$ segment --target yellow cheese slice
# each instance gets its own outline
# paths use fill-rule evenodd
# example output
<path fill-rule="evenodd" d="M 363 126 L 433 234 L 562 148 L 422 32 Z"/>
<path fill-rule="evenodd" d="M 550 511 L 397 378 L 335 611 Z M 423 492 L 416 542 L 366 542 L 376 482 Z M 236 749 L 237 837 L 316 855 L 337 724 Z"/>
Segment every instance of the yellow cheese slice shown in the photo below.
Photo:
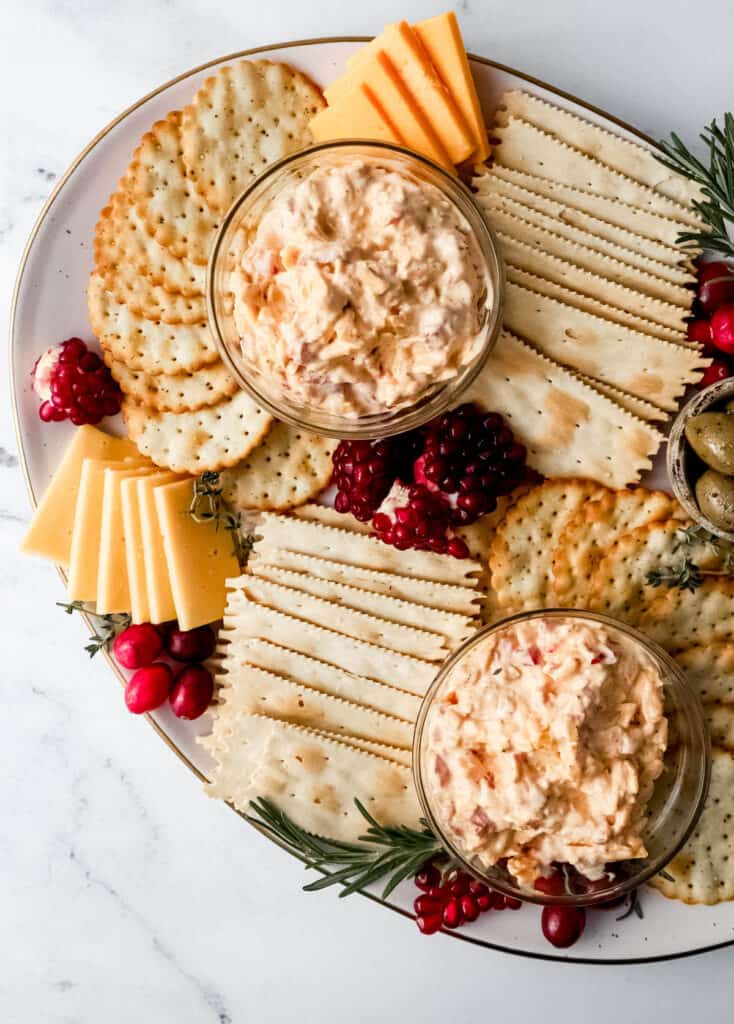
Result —
<path fill-rule="evenodd" d="M 239 563 L 234 554 L 233 539 L 229 531 L 212 522 L 196 523 L 188 513 L 193 495 L 194 482 L 190 479 L 156 487 L 154 493 L 178 623 L 181 629 L 187 630 L 221 619 L 226 601 L 225 580 L 240 574 Z"/>
<path fill-rule="evenodd" d="M 451 162 L 431 124 L 415 101 L 386 55 L 380 50 L 373 52 L 368 60 L 364 61 L 355 72 L 344 76 L 324 91 L 329 104 L 338 105 L 341 98 L 360 85 L 366 85 L 372 92 L 381 110 L 386 112 L 387 116 L 403 139 L 406 146 L 447 168 L 452 168 Z"/>
<path fill-rule="evenodd" d="M 404 20 L 386 28 L 383 33 L 351 58 L 348 62 L 349 71 L 356 72 L 363 61 L 369 60 L 374 51 L 381 50 L 387 56 L 424 115 L 429 119 L 452 163 L 457 164 L 469 157 L 476 145 L 472 134 L 451 94 L 445 87 L 417 35 Z"/>
<path fill-rule="evenodd" d="M 104 484 L 104 474 L 107 469 L 141 470 L 151 465 L 145 459 L 115 461 L 94 459 L 84 459 L 77 488 L 78 495 L 76 501 L 71 539 L 71 547 L 68 571 L 67 594 L 70 601 L 78 600 L 88 602 L 97 601 L 97 592 Z"/>
<path fill-rule="evenodd" d="M 138 456 L 138 451 L 132 441 L 111 436 L 91 426 L 85 425 L 77 429 L 62 461 L 39 503 L 27 532 L 21 544 L 21 549 L 24 553 L 49 559 L 65 568 L 69 566 L 71 551 L 71 542 L 78 488 L 85 459 L 99 459 L 118 460 Z"/>
<path fill-rule="evenodd" d="M 444 84 L 452 95 L 474 137 L 475 147 L 472 159 L 482 163 L 490 153 L 487 132 L 470 66 L 455 13 L 450 11 L 417 23 L 413 27 Z"/>
<path fill-rule="evenodd" d="M 130 610 L 133 623 L 146 623 L 152 621 L 148 591 L 138 484 L 141 477 L 129 477 L 121 479 L 120 488 L 128 581 L 130 596 Z M 155 487 L 157 484 L 171 482 L 173 475 L 169 472 L 157 472 L 146 477 L 149 487 Z"/>
<path fill-rule="evenodd" d="M 131 599 L 127 569 L 126 546 L 122 509 L 121 484 L 123 479 L 140 477 L 154 472 L 150 467 L 139 469 L 105 469 L 103 490 L 96 606 L 98 614 L 129 612 L 131 608 Z"/>
<path fill-rule="evenodd" d="M 157 486 L 166 483 L 174 482 L 180 478 L 176 473 L 170 472 L 142 478 L 136 481 L 143 550 L 143 555 L 150 622 L 155 624 L 175 620 L 176 614 L 159 521 L 154 498 L 154 491 Z"/>
<path fill-rule="evenodd" d="M 335 104 L 326 107 L 314 116 L 308 125 L 316 142 L 323 142 L 345 139 L 361 138 L 399 145 L 405 145 L 403 138 L 381 108 L 369 87 L 362 85 L 354 88 L 341 95 Z"/>

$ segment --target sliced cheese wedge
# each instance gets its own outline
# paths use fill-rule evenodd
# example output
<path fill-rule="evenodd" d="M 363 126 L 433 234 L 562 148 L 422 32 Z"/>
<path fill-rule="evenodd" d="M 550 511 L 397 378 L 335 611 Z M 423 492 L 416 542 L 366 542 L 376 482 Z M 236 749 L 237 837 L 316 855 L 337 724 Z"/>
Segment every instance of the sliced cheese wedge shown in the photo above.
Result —
<path fill-rule="evenodd" d="M 483 162 L 488 156 L 490 151 L 485 123 L 467 55 L 455 13 L 451 11 L 416 23 L 413 27 L 445 86 L 451 93 L 474 137 L 475 150 L 471 158 L 476 162 Z"/>
<path fill-rule="evenodd" d="M 327 106 L 313 117 L 309 124 L 315 142 L 324 142 L 342 139 L 363 138 L 398 145 L 406 145 L 405 141 L 381 107 L 368 85 L 361 84 L 345 92 L 334 105 Z"/>
<path fill-rule="evenodd" d="M 395 127 L 407 147 L 427 157 L 442 166 L 453 169 L 450 159 L 431 123 L 416 102 L 392 63 L 383 51 L 374 51 L 354 72 L 342 77 L 325 90 L 325 95 L 330 105 L 339 106 L 340 102 L 355 88 L 365 86 L 371 91 L 385 116 Z M 352 125 L 352 135 L 356 128 Z"/>
<path fill-rule="evenodd" d="M 148 621 L 155 624 L 175 620 L 176 612 L 168 572 L 168 568 L 163 545 L 163 539 L 154 497 L 154 492 L 156 487 L 179 480 L 180 476 L 171 471 L 136 479 L 137 498 L 139 511 L 149 618 Z"/>
<path fill-rule="evenodd" d="M 131 608 L 131 597 L 127 567 L 126 544 L 122 507 L 121 484 L 124 479 L 137 478 L 155 472 L 147 467 L 140 469 L 105 469 L 102 503 L 96 607 L 98 614 L 129 612 Z"/>
<path fill-rule="evenodd" d="M 84 425 L 77 429 L 62 461 L 39 503 L 27 532 L 21 544 L 21 549 L 24 553 L 48 559 L 68 569 L 71 555 L 71 546 L 78 490 L 85 459 L 121 460 L 139 455 L 137 449 L 131 441 L 111 436 L 92 426 Z"/>
<path fill-rule="evenodd" d="M 223 616 L 226 600 L 225 579 L 239 575 L 240 567 L 234 552 L 233 539 L 229 531 L 217 526 L 216 522 L 196 523 L 188 513 L 194 493 L 194 483 L 191 479 L 154 487 L 154 494 L 177 619 L 180 629 L 187 630 L 218 620 Z"/>
<path fill-rule="evenodd" d="M 71 547 L 68 571 L 67 594 L 70 601 L 95 602 L 97 597 L 105 470 L 128 470 L 139 472 L 150 466 L 148 460 L 142 459 L 115 461 L 93 459 L 84 459 L 78 485 L 71 540 Z"/>
<path fill-rule="evenodd" d="M 412 95 L 417 105 L 430 121 L 452 163 L 457 164 L 468 158 L 476 148 L 474 137 L 451 94 L 446 88 L 429 58 L 418 36 L 404 20 L 386 28 L 382 34 L 348 60 L 349 71 L 354 72 L 377 51 L 384 52 Z"/>

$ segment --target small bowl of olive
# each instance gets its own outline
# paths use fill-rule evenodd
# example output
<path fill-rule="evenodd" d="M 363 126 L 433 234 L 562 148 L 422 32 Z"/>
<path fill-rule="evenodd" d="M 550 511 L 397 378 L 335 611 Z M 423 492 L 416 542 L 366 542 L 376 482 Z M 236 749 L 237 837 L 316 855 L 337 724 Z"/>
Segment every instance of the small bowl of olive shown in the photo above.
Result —
<path fill-rule="evenodd" d="M 673 425 L 668 443 L 667 458 L 668 471 L 675 496 L 691 518 L 716 536 L 734 542 L 734 377 L 716 383 L 692 397 L 679 413 Z"/>

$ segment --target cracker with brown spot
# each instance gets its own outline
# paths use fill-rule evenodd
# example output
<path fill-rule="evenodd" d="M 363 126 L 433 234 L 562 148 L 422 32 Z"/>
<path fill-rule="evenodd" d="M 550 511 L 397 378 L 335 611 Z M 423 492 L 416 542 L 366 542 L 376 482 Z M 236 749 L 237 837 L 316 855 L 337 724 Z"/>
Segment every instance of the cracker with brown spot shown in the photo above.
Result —
<path fill-rule="evenodd" d="M 503 317 L 505 327 L 538 348 L 548 357 L 576 370 L 671 411 L 676 409 L 687 385 L 698 382 L 710 359 L 694 346 L 687 348 L 625 327 L 508 280 Z"/>
<path fill-rule="evenodd" d="M 603 556 L 622 536 L 654 522 L 670 519 L 682 512 L 677 502 L 664 492 L 651 491 L 641 488 L 636 490 L 604 491 L 595 500 L 584 505 L 570 518 L 560 536 L 553 554 L 553 589 L 556 601 L 561 607 L 584 607 L 590 596 L 591 581 Z"/>
<path fill-rule="evenodd" d="M 132 312 L 125 304 L 116 300 L 105 284 L 104 278 L 95 271 L 90 277 L 87 294 L 88 315 L 92 329 L 107 357 L 123 364 L 132 370 L 155 374 L 169 374 L 190 373 L 220 361 L 208 324 L 167 324 L 160 321 L 152 321 Z"/>
<path fill-rule="evenodd" d="M 233 395 L 239 390 L 239 386 L 221 361 L 201 368 L 192 374 L 152 374 L 128 368 L 125 364 L 118 362 L 105 353 L 105 361 L 113 378 L 119 385 L 123 393 L 136 402 L 154 410 L 176 412 L 194 411 L 209 406 L 214 406 L 224 399 Z"/>
<path fill-rule="evenodd" d="M 729 751 L 713 749 L 711 780 L 703 811 L 692 835 L 681 850 L 665 867 L 667 878 L 658 873 L 649 884 L 670 899 L 676 899 L 688 904 L 703 904 L 712 905 L 734 899 L 734 808 L 731 803 L 734 790 L 734 757 Z"/>
<path fill-rule="evenodd" d="M 704 703 L 720 702 L 734 704 L 734 642 L 724 640 L 701 646 L 692 646 L 675 654 L 675 659 L 684 671 L 690 683 Z"/>
<path fill-rule="evenodd" d="M 170 249 L 175 255 L 205 267 L 218 224 L 218 215 L 213 212 L 188 178 L 182 152 L 180 131 L 181 113 L 175 110 L 156 123 L 143 138 L 133 157 L 127 176 L 130 196 L 149 231 L 160 244 Z"/>
<path fill-rule="evenodd" d="M 413 785 L 410 769 L 379 756 L 355 749 L 341 741 L 295 725 L 234 711 L 229 714 L 224 710 L 215 716 L 212 734 L 199 741 L 217 762 L 212 779 L 206 788 L 208 794 L 226 800 L 245 813 L 251 813 L 250 801 L 259 797 L 269 799 L 303 828 L 315 834 L 355 842 L 365 831 L 365 820 L 354 804 L 356 797 L 382 825 L 420 827 L 421 812 Z"/>
<path fill-rule="evenodd" d="M 223 473 L 220 481 L 226 500 L 236 507 L 270 510 L 285 510 L 302 504 L 312 499 L 328 485 L 332 474 L 332 454 L 339 441 L 296 428 L 282 422 L 276 422 L 264 439 L 241 464 Z"/>
<path fill-rule="evenodd" d="M 225 212 L 237 196 L 269 165 L 289 154 L 313 143 L 308 121 L 326 105 L 320 90 L 304 75 L 288 64 L 259 60 L 243 60 L 224 67 L 205 81 L 192 102 L 183 112 L 181 124 L 182 148 L 190 178 L 214 209 Z"/>
<path fill-rule="evenodd" d="M 637 481 L 641 473 L 651 467 L 651 458 L 663 441 L 663 435 L 648 423 L 641 421 L 557 364 L 504 330 L 483 370 L 469 390 L 467 399 L 506 416 L 517 440 L 527 447 L 527 464 L 546 477 L 588 477 L 612 487 L 622 487 Z"/>
<path fill-rule="evenodd" d="M 716 641 L 730 641 L 734 619 L 734 580 L 727 578 L 708 578 L 694 591 L 672 587 L 662 592 L 651 603 L 640 619 L 640 628 L 671 653 L 696 645 L 707 645 Z"/>
<path fill-rule="evenodd" d="M 188 296 L 204 295 L 206 282 L 206 268 L 178 257 L 169 249 L 159 243 L 149 232 L 135 205 L 128 196 L 126 179 L 122 179 L 119 191 L 111 196 L 108 206 L 102 210 L 95 229 L 94 246 L 95 262 L 104 272 L 127 268 L 147 278 L 152 286 L 159 286 L 168 292 Z"/>
<path fill-rule="evenodd" d="M 593 499 L 602 490 L 592 481 L 577 479 L 560 479 L 547 481 L 534 488 L 517 501 L 497 530 L 489 552 L 492 586 L 496 594 L 498 605 L 508 613 L 546 607 L 553 603 L 551 597 L 552 554 L 561 533 L 569 519 L 584 503 Z"/>
<path fill-rule="evenodd" d="M 663 410 L 649 402 L 588 375 L 578 373 L 577 377 L 590 387 L 609 399 L 619 406 L 639 419 L 653 423 L 666 422 L 670 417 L 670 413 Z"/>
<path fill-rule="evenodd" d="M 197 475 L 205 471 L 218 471 L 235 465 L 244 459 L 261 442 L 272 422 L 270 414 L 257 406 L 253 399 L 244 391 L 238 391 L 234 396 L 223 400 L 214 406 L 189 412 L 159 412 L 134 403 L 128 397 L 123 401 L 122 412 L 129 435 L 140 451 L 158 465 L 179 472 Z"/>

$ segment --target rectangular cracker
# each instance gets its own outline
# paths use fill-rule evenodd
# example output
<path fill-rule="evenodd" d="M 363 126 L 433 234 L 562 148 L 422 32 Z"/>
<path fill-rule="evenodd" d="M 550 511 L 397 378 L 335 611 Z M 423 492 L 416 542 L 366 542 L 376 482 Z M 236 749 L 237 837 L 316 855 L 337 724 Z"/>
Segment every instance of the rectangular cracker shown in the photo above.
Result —
<path fill-rule="evenodd" d="M 490 358 L 466 398 L 506 415 L 516 436 L 528 449 L 528 463 L 545 476 L 586 476 L 612 487 L 620 487 L 638 480 L 641 473 L 651 467 L 651 458 L 663 441 L 662 435 L 648 424 L 636 418 L 585 384 L 562 367 L 541 355 L 508 332 L 503 331 Z"/>
<path fill-rule="evenodd" d="M 376 594 L 381 594 L 429 608 L 460 615 L 476 616 L 477 607 L 477 593 L 474 579 L 469 586 L 442 584 L 392 573 L 348 565 L 323 558 L 268 545 L 260 541 L 256 546 L 247 565 L 254 571 L 259 564 L 310 574 L 319 578 L 352 585 Z"/>
<path fill-rule="evenodd" d="M 427 631 L 406 626 L 314 596 L 306 592 L 249 574 L 237 578 L 228 580 L 228 585 L 249 600 L 279 611 L 287 612 L 300 620 L 317 625 L 328 624 L 335 632 L 381 646 L 390 650 L 429 661 L 441 661 L 449 651 L 444 637 Z"/>
<path fill-rule="evenodd" d="M 414 695 L 368 678 L 344 671 L 335 666 L 265 640 L 255 639 L 239 639 L 221 643 L 217 648 L 216 661 L 227 659 L 229 664 L 250 665 L 302 684 L 314 690 L 355 703 L 393 718 L 398 718 L 410 724 L 415 722 L 420 706 L 420 699 Z"/>
<path fill-rule="evenodd" d="M 670 417 L 670 413 L 663 410 L 649 402 L 588 375 L 578 373 L 577 376 L 590 387 L 611 400 L 616 404 L 638 418 L 650 422 L 666 422 Z"/>
<path fill-rule="evenodd" d="M 569 194 L 575 198 L 572 189 L 566 189 L 565 198 L 559 193 L 556 197 L 538 191 L 538 182 L 542 183 L 542 179 L 497 167 L 483 171 L 471 181 L 481 205 L 505 205 L 527 219 L 547 227 L 552 223 L 559 234 L 567 233 L 578 240 L 586 239 L 586 243 L 603 251 L 611 245 L 610 254 L 641 268 L 677 283 L 685 283 L 695 279 L 695 271 L 690 260 L 675 242 L 661 241 L 657 237 L 665 227 L 665 221 L 660 225 L 651 218 L 654 238 L 611 222 L 608 218 L 616 212 L 615 201 L 605 201 L 600 197 L 596 200 L 600 214 L 606 214 L 606 219 L 572 205 L 568 198 Z M 551 185 L 563 190 L 561 183 L 547 182 Z M 588 194 L 589 201 L 595 201 L 594 194 Z"/>
<path fill-rule="evenodd" d="M 213 777 L 206 789 L 209 795 L 226 800 L 245 813 L 251 812 L 250 801 L 258 797 L 270 799 L 300 826 L 312 833 L 354 842 L 365 832 L 367 824 L 353 802 L 356 797 L 382 825 L 420 827 L 421 813 L 409 769 L 298 726 L 241 713 L 222 714 L 216 716 L 212 736 L 199 740 L 217 762 Z"/>
<path fill-rule="evenodd" d="M 327 558 L 341 563 L 391 572 L 432 582 L 471 585 L 472 575 L 481 568 L 471 560 L 453 558 L 449 556 L 412 550 L 400 551 L 385 544 L 379 539 L 312 522 L 264 513 L 258 533 L 265 544 Z"/>
<path fill-rule="evenodd" d="M 566 218 L 576 217 L 575 211 L 602 221 L 613 229 L 622 229 L 678 250 L 680 260 L 694 257 L 701 250 L 692 245 L 680 246 L 677 239 L 683 227 L 679 223 L 650 209 L 644 209 L 623 201 L 617 196 L 608 196 L 574 186 L 570 184 L 495 163 L 490 172 L 493 177 L 521 186 L 537 196 L 555 200 L 567 205 Z M 610 237 L 617 238 L 613 232 Z"/>
<path fill-rule="evenodd" d="M 511 115 L 504 119 L 504 124 L 494 126 L 493 134 L 500 140 L 494 149 L 495 161 L 500 164 L 622 201 L 667 217 L 679 225 L 679 230 L 701 227 L 700 219 L 691 207 L 680 204 L 637 182 L 574 148 L 523 119 Z"/>
<path fill-rule="evenodd" d="M 687 385 L 697 383 L 710 360 L 693 346 L 683 347 L 619 325 L 508 280 L 505 299 L 504 324 L 511 332 L 539 348 L 545 355 L 577 370 L 671 411 L 676 410 Z"/>
<path fill-rule="evenodd" d="M 685 331 L 685 319 L 688 313 L 686 308 L 654 298 L 585 269 L 578 265 L 527 242 L 521 241 L 502 230 L 497 230 L 496 234 L 501 244 L 503 254 L 509 263 L 535 275 L 548 279 L 607 305 L 615 306 L 621 310 L 634 309 L 640 317 L 677 332 L 682 337 Z"/>
<path fill-rule="evenodd" d="M 473 632 L 474 624 L 471 618 L 437 610 L 343 583 L 301 572 L 296 572 L 264 564 L 260 559 L 250 561 L 248 567 L 254 575 L 274 583 L 305 592 L 315 597 L 399 624 L 442 636 L 449 649 L 457 646 Z"/>
<path fill-rule="evenodd" d="M 679 344 L 688 346 L 686 335 L 679 329 L 672 329 L 645 319 L 627 310 L 609 304 L 575 290 L 556 281 L 508 263 L 506 267 L 507 280 L 521 285 L 537 293 L 542 294 L 599 317 L 629 328 L 637 332 Z"/>
<path fill-rule="evenodd" d="M 224 614 L 223 640 L 237 637 L 267 640 L 281 645 L 286 641 L 291 649 L 303 654 L 329 663 L 344 670 L 408 692 L 420 697 L 424 696 L 436 673 L 437 665 L 352 638 L 327 628 L 306 623 L 288 614 L 248 601 L 245 596 L 234 591 L 229 594 L 229 602 Z"/>
<path fill-rule="evenodd" d="M 350 513 L 338 513 L 335 508 L 315 503 L 308 503 L 292 510 L 292 514 L 299 518 L 319 522 L 325 525 L 368 535 L 372 533 L 371 523 L 358 520 Z"/>
<path fill-rule="evenodd" d="M 511 90 L 501 96 L 500 107 L 507 115 L 518 117 L 622 174 L 658 192 L 669 199 L 686 207 L 704 198 L 699 185 L 660 164 L 653 150 L 627 140 L 567 110 L 522 90 Z"/>

